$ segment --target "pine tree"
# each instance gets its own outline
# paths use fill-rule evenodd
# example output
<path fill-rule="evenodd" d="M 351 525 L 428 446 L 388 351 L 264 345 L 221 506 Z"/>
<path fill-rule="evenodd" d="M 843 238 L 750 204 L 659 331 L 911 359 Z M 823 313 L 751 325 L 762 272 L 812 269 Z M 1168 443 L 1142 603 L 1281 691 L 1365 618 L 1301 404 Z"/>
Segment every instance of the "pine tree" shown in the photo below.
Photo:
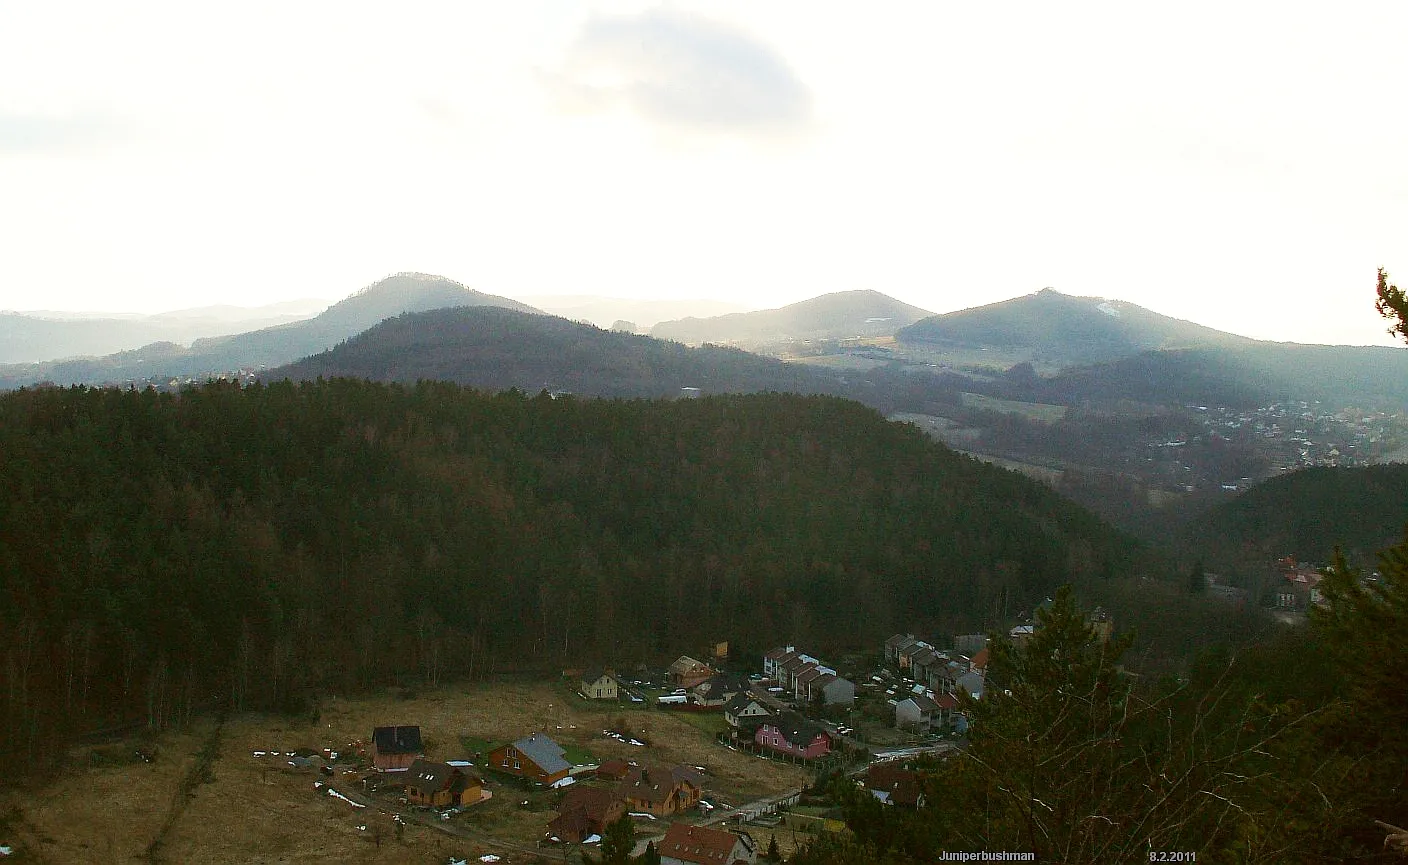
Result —
<path fill-rule="evenodd" d="M 635 843 L 635 832 L 634 823 L 628 814 L 623 816 L 605 827 L 601 848 L 601 862 L 605 865 L 624 865 L 629 862 Z"/>

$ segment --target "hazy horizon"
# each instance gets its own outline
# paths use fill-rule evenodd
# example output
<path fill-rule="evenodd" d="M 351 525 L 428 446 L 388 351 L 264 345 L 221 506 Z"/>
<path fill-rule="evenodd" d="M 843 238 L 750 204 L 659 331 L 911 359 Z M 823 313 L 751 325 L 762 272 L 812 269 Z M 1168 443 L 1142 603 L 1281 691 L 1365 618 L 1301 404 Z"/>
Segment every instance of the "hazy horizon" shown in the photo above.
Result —
<path fill-rule="evenodd" d="M 309 296 L 334 302 L 388 274 L 408 270 L 440 274 L 492 295 L 717 300 L 763 310 L 837 291 L 872 289 L 939 314 L 1054 288 L 1069 295 L 1114 298 L 1231 333 L 1278 341 L 1395 345 L 1372 308 L 1376 267 L 1408 279 L 1408 123 L 1402 105 L 1401 35 L 1408 31 L 1408 8 L 1385 3 L 1341 9 L 1187 3 L 1174 11 L 1109 4 L 948 7 L 902 2 L 874 10 L 800 3 L 533 0 L 484 8 L 410 2 L 384 11 L 314 3 L 201 7 L 152 0 L 116 7 L 86 1 L 9 9 L 0 49 L 0 308 L 151 313 L 220 304 L 255 307 Z"/>

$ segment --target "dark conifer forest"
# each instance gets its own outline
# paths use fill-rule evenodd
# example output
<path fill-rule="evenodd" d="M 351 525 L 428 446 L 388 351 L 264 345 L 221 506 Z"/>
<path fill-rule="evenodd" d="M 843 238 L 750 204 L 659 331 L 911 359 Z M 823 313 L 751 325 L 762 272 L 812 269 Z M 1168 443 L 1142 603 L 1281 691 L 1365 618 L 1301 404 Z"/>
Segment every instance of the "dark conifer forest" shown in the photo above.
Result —
<path fill-rule="evenodd" d="M 889 423 L 873 410 L 836 398 L 758 394 L 666 402 L 557 399 L 511 391 L 491 396 L 447 384 L 391 385 L 322 380 L 245 387 L 216 383 L 178 393 L 87 388 L 23 390 L 0 397 L 0 626 L 4 757 L 33 754 L 46 738 L 133 720 L 161 729 L 208 708 L 299 710 L 320 693 L 603 660 L 651 660 L 719 638 L 758 649 L 788 638 L 824 648 L 872 648 L 894 627 L 961 633 L 1001 623 L 1066 583 L 1089 586 L 1094 597 L 1158 599 L 1159 563 L 1128 539 L 1033 481 L 950 452 L 907 425 Z M 1188 634 L 1168 633 L 1161 648 L 1175 652 Z M 1208 631 L 1207 622 L 1188 615 L 1179 627 Z"/>

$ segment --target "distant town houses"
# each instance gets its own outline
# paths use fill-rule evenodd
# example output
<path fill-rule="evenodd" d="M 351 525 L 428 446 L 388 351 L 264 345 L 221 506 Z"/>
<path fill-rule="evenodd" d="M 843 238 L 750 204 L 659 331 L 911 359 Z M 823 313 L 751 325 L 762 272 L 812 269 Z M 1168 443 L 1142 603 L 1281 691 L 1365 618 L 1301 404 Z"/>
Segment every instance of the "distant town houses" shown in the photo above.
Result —
<path fill-rule="evenodd" d="M 544 734 L 535 733 L 511 743 L 501 746 L 490 752 L 487 766 L 499 772 L 520 777 L 545 785 L 553 785 L 568 776 L 571 766 L 564 756 L 564 749 Z"/>
<path fill-rule="evenodd" d="M 884 647 L 886 661 L 906 674 L 916 683 L 908 694 L 896 695 L 893 700 L 896 728 L 922 733 L 964 728 L 965 723 L 959 711 L 960 695 L 965 694 L 980 700 L 985 690 L 989 653 L 986 636 L 968 635 L 961 638 L 965 647 L 976 650 L 971 658 L 958 651 L 941 649 L 910 634 L 896 634 L 887 640 Z M 1016 641 L 1025 639 L 1031 634 L 1031 626 L 1019 626 L 1010 636 Z"/>
<path fill-rule="evenodd" d="M 916 732 L 926 733 L 946 729 L 955 722 L 959 704 L 958 699 L 953 693 L 934 694 L 915 694 L 898 701 L 895 708 L 896 726 L 900 729 Z"/>
<path fill-rule="evenodd" d="M 955 651 L 942 650 L 909 634 L 896 634 L 885 642 L 885 655 L 888 662 L 899 669 L 932 694 L 951 694 L 956 692 L 965 681 L 970 685 L 968 693 L 972 693 L 973 678 L 963 678 L 976 670 L 972 660 Z M 982 667 L 977 669 L 979 681 L 985 674 L 987 651 L 985 647 L 979 651 L 983 659 Z M 975 644 L 974 640 L 968 640 L 969 645 Z"/>
<path fill-rule="evenodd" d="M 819 702 L 829 706 L 847 706 L 853 704 L 855 697 L 855 684 L 837 674 L 836 670 L 827 666 L 819 659 L 802 652 L 790 645 L 773 649 L 764 655 L 762 672 L 765 677 L 774 680 L 778 686 L 791 693 L 795 700 L 806 703 Z"/>

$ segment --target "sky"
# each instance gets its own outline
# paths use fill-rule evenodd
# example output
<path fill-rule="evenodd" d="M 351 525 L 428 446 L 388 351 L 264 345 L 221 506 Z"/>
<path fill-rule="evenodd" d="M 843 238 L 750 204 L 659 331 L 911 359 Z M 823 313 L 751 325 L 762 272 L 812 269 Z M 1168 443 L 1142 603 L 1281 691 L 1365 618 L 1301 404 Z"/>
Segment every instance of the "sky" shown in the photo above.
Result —
<path fill-rule="evenodd" d="M 1051 287 L 1068 294 L 1110 297 L 1249 337 L 1306 342 L 1394 344 L 1372 307 L 1376 267 L 1408 276 L 1408 3 L 832 3 L 819 0 L 415 2 L 0 2 L 0 309 L 158 311 L 219 303 L 254 305 L 305 297 L 340 298 L 395 271 L 439 273 L 491 294 L 713 298 L 765 309 L 835 291 L 874 289 L 937 313 L 989 303 Z"/>

